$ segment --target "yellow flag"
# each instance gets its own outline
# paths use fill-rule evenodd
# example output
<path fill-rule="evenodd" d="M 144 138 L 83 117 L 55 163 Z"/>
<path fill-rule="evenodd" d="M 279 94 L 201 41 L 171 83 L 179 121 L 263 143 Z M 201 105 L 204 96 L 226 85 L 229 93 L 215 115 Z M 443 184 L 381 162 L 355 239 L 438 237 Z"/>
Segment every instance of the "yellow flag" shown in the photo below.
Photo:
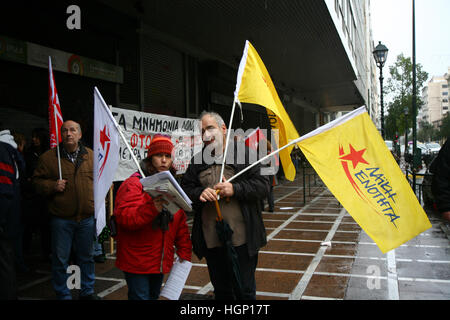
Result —
<path fill-rule="evenodd" d="M 408 241 L 427 229 L 431 228 L 431 224 L 401 170 L 366 112 L 364 106 L 309 133 L 298 144 L 309 161 L 329 189 L 359 225 L 374 241 L 383 253 L 391 250 Z"/>
<path fill-rule="evenodd" d="M 290 141 L 299 137 L 298 133 L 282 104 L 278 96 L 269 74 L 261 59 L 253 46 L 247 40 L 239 68 L 235 96 L 237 102 L 256 104 L 265 107 L 273 128 L 278 129 L 279 147 L 286 145 Z M 288 180 L 293 181 L 295 177 L 295 168 L 292 162 L 290 155 L 294 145 L 280 151 L 280 158 L 283 168 L 285 176 Z"/>

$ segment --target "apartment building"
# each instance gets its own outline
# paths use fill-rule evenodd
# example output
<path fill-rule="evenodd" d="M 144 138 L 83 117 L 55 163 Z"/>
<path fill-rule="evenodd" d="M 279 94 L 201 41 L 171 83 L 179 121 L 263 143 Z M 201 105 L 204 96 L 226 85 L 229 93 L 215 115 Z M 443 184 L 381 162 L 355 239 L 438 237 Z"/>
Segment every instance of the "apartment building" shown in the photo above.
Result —
<path fill-rule="evenodd" d="M 423 89 L 422 92 L 422 97 L 424 104 L 422 108 L 418 114 L 418 124 L 422 121 L 427 122 L 431 124 L 436 128 L 440 126 L 442 118 L 449 112 L 449 81 L 450 67 L 448 68 L 449 72 L 441 76 L 433 76 L 431 79 Z"/>

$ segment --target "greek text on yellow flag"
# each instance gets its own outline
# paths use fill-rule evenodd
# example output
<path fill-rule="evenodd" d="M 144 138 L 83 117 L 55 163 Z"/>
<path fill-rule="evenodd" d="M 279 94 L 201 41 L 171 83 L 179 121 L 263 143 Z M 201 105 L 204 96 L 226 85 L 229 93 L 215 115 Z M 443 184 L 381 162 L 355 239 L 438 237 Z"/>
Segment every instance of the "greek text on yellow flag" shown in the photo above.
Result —
<path fill-rule="evenodd" d="M 298 144 L 307 158 L 318 174 L 333 194 L 365 232 L 373 239 L 383 253 L 387 252 L 408 241 L 427 229 L 432 228 L 430 222 L 403 174 L 365 110 L 365 106 L 354 111 L 307 134 Z"/>
<path fill-rule="evenodd" d="M 274 127 L 279 130 L 279 147 L 285 146 L 288 142 L 298 138 L 298 133 L 280 100 L 267 70 L 264 64 L 255 49 L 248 40 L 246 43 L 240 64 L 238 72 L 235 94 L 235 98 L 238 103 L 242 102 L 260 105 L 266 108 L 269 117 L 274 115 L 277 122 Z M 291 159 L 290 154 L 294 146 L 288 147 L 280 152 L 280 158 L 286 178 L 292 182 L 295 177 L 295 168 Z"/>

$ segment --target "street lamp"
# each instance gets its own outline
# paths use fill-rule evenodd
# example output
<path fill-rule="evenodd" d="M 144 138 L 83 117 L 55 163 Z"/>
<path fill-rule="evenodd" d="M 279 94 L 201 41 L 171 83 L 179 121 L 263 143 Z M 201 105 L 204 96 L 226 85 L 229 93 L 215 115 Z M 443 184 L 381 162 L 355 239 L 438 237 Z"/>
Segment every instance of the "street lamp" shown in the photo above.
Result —
<path fill-rule="evenodd" d="M 384 46 L 379 40 L 379 44 L 378 44 L 373 52 L 374 60 L 375 58 L 376 63 L 380 70 L 380 94 L 381 116 L 381 132 L 383 139 L 385 139 L 384 124 L 384 115 L 383 94 L 383 82 L 382 69 L 386 61 L 387 57 L 388 50 L 386 46 Z"/>
<path fill-rule="evenodd" d="M 405 150 L 404 154 L 406 157 L 408 145 L 408 140 L 407 136 L 408 128 L 407 119 L 409 112 L 409 108 L 407 107 L 404 108 L 405 120 Z"/>

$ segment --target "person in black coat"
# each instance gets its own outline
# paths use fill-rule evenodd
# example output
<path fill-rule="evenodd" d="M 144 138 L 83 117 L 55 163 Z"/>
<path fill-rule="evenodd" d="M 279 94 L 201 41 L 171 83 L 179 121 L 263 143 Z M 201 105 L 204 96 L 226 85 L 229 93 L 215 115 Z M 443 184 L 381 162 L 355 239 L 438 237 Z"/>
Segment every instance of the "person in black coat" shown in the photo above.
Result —
<path fill-rule="evenodd" d="M 41 250 L 42 259 L 47 262 L 50 262 L 51 245 L 50 215 L 47 210 L 46 199 L 38 195 L 32 184 L 32 176 L 34 171 L 37 166 L 39 158 L 43 153 L 50 149 L 48 129 L 40 128 L 35 128 L 32 132 L 32 142 L 29 148 L 25 150 L 26 173 L 26 177 L 23 190 L 24 208 L 23 208 L 25 228 L 24 233 L 24 251 L 29 254 L 31 250 L 32 238 L 33 232 L 40 230 Z"/>
<path fill-rule="evenodd" d="M 432 183 L 432 192 L 436 202 L 437 208 L 442 214 L 442 217 L 448 221 L 450 221 L 450 143 L 450 139 L 448 139 L 442 147 L 438 155 L 435 159 L 431 165 L 430 170 L 433 174 Z"/>
<path fill-rule="evenodd" d="M 23 160 L 16 148 L 18 148 L 13 138 L 10 134 L 9 130 L 0 131 L 0 300 L 10 300 L 17 299 L 17 288 L 15 264 L 17 239 L 19 235 L 20 215 L 20 194 L 19 177 L 24 168 Z"/>
<path fill-rule="evenodd" d="M 259 249 L 267 244 L 266 233 L 261 212 L 261 200 L 268 196 L 269 182 L 266 176 L 261 175 L 261 165 L 256 165 L 230 183 L 225 180 L 233 176 L 250 164 L 249 150 L 242 141 L 242 149 L 238 152 L 237 143 L 233 143 L 234 148 L 229 146 L 223 181 L 219 183 L 222 157 L 225 148 L 226 134 L 227 130 L 222 118 L 216 112 L 203 112 L 200 117 L 202 124 L 202 136 L 204 147 L 201 153 L 194 155 L 188 168 L 181 181 L 181 186 L 192 201 L 195 213 L 192 234 L 193 251 L 199 258 L 206 257 L 211 282 L 214 287 L 215 299 L 256 299 L 255 273 Z M 227 255 L 215 229 L 217 212 L 215 208 L 216 190 L 220 190 L 219 195 L 221 200 L 219 202 L 224 221 L 228 223 L 233 231 L 232 238 L 232 244 L 238 256 L 242 291 L 238 296 L 233 288 L 231 271 L 227 268 Z M 233 151 L 235 156 L 229 156 Z"/>

